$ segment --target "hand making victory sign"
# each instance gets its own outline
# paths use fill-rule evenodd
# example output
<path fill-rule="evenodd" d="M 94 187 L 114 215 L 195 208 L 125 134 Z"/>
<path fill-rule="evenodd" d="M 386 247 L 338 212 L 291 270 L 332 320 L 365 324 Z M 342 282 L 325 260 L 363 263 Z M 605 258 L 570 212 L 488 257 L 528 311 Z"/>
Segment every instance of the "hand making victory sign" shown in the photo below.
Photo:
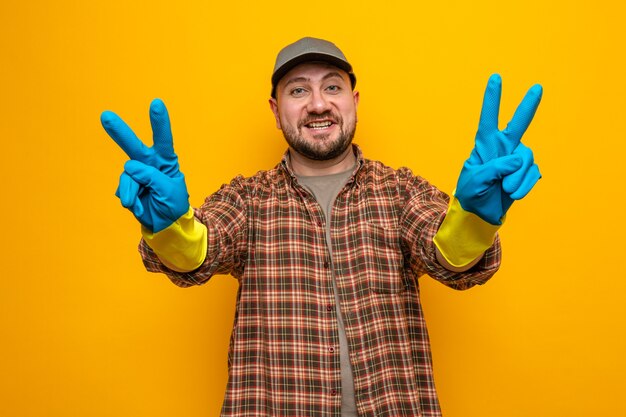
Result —
<path fill-rule="evenodd" d="M 504 216 L 514 200 L 522 199 L 532 188 L 541 176 L 530 149 L 521 143 L 521 139 L 531 122 L 542 97 L 542 87 L 538 84 L 531 87 L 518 107 L 513 117 L 504 130 L 498 130 L 498 121 L 502 84 L 500 76 L 494 73 L 490 78 L 485 92 L 478 130 L 475 140 L 475 146 L 463 167 L 458 181 L 455 195 L 464 210 L 471 212 L 493 225 L 500 225 Z"/>
<path fill-rule="evenodd" d="M 480 260 L 484 251 L 493 244 L 497 230 L 501 226 L 507 211 L 515 200 L 524 198 L 541 177 L 538 167 L 535 163 L 532 151 L 520 141 L 532 120 L 542 98 L 542 87 L 538 84 L 531 87 L 518 107 L 513 117 L 504 130 L 499 130 L 498 122 L 501 92 L 501 77 L 495 73 L 489 79 L 484 97 L 478 130 L 475 139 L 475 145 L 469 157 L 464 164 L 459 177 L 453 199 L 442 224 L 433 240 L 438 250 L 438 259 L 448 267 L 468 269 Z"/>
<path fill-rule="evenodd" d="M 164 103 L 156 98 L 150 105 L 150 117 L 153 133 L 153 147 L 146 147 L 125 122 L 113 112 L 106 111 L 101 114 L 102 125 L 111 138 L 119 145 L 130 158 L 124 166 L 124 171 L 121 175 L 116 195 L 120 198 L 122 205 L 130 210 L 142 225 L 154 233 L 160 232 L 175 222 L 190 209 L 184 176 L 179 169 L 178 158 L 174 151 L 169 116 Z"/>

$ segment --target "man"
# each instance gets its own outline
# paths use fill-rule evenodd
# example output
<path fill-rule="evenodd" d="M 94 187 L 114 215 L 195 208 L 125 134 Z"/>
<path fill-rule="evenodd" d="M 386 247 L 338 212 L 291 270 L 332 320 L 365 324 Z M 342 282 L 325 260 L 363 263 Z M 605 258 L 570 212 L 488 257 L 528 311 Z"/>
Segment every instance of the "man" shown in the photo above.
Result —
<path fill-rule="evenodd" d="M 541 86 L 531 88 L 504 132 L 497 129 L 501 82 L 497 74 L 489 78 L 475 146 L 462 169 L 453 200 L 405 168 L 395 170 L 365 158 L 353 143 L 359 94 L 355 89 L 356 77 L 344 54 L 332 42 L 306 37 L 284 48 L 278 55 L 272 78 L 270 108 L 290 148 L 276 167 L 249 178 L 238 177 L 209 197 L 199 209 L 192 209 L 173 148 L 168 114 L 162 101 L 154 100 L 150 109 L 155 146 L 147 148 L 113 112 L 102 113 L 103 127 L 130 157 L 121 176 L 117 194 L 123 206 L 131 210 L 142 225 L 141 254 L 148 271 L 165 273 L 176 284 L 183 287 L 205 283 L 213 274 L 231 274 L 239 280 L 236 315 L 229 352 L 229 380 L 221 415 L 227 416 L 441 416 L 433 380 L 429 341 L 419 301 L 418 277 L 427 274 L 452 288 L 466 289 L 490 279 L 500 265 L 500 248 L 496 233 L 513 201 L 525 196 L 541 176 L 530 150 L 519 141 L 530 123 L 541 98 Z"/>

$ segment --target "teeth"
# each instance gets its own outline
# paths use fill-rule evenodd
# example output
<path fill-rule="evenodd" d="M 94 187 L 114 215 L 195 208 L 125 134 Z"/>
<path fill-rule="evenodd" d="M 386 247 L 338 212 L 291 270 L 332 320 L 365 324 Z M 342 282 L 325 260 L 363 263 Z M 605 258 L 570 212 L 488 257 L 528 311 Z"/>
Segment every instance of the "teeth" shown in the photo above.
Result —
<path fill-rule="evenodd" d="M 332 123 L 329 121 L 326 121 L 322 122 L 313 122 L 307 125 L 311 128 L 318 129 L 319 129 L 327 127 L 331 125 Z"/>

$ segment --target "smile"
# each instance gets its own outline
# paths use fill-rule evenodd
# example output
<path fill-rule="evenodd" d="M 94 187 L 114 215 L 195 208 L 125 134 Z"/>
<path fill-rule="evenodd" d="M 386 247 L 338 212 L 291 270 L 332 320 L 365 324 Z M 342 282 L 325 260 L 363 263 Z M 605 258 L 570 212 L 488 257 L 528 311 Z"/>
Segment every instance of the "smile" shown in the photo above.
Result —
<path fill-rule="evenodd" d="M 319 122 L 312 122 L 306 125 L 307 128 L 315 130 L 319 130 L 327 128 L 331 126 L 332 125 L 332 121 L 323 121 Z"/>

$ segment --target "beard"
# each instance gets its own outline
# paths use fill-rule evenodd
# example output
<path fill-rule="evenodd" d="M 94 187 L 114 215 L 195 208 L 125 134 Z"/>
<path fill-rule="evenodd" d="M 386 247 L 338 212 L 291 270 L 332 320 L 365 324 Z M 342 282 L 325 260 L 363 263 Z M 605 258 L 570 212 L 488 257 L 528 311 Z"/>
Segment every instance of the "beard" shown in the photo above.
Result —
<path fill-rule="evenodd" d="M 282 129 L 283 135 L 290 147 L 298 153 L 312 160 L 323 161 L 332 159 L 342 155 L 351 144 L 356 131 L 356 120 L 348 126 L 345 125 L 341 116 L 327 112 L 317 115 L 311 115 L 304 120 L 299 122 L 297 128 L 284 124 Z M 312 134 L 313 140 L 306 140 L 302 135 L 301 129 L 307 124 L 325 118 L 332 118 L 339 128 L 339 135 L 333 139 L 330 134 Z"/>

